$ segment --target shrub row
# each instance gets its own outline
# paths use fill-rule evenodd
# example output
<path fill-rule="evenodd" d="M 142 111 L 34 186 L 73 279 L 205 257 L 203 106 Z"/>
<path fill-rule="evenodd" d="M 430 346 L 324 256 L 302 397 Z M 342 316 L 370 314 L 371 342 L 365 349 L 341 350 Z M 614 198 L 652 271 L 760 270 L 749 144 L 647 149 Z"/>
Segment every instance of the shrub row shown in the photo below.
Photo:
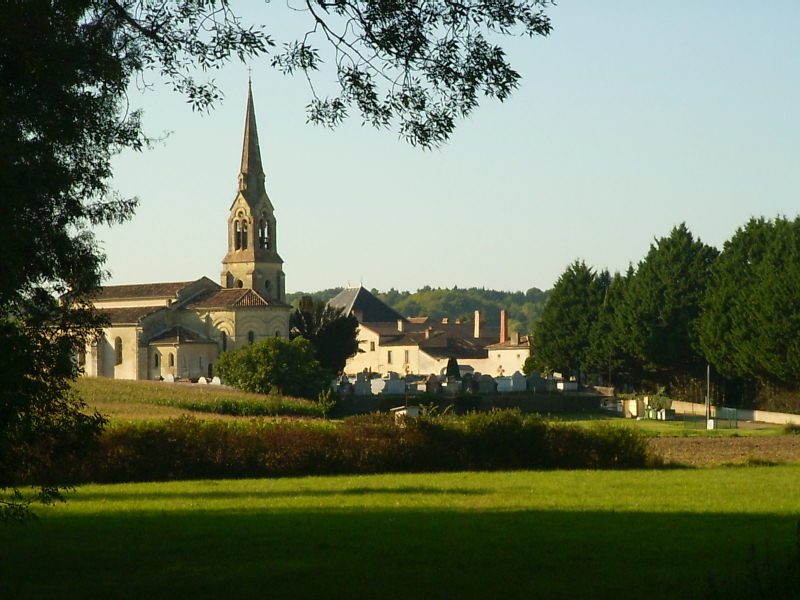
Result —
<path fill-rule="evenodd" d="M 70 482 L 120 482 L 233 477 L 266 477 L 332 474 L 462 470 L 642 468 L 655 465 L 644 438 L 635 431 L 624 428 L 586 428 L 550 422 L 515 411 L 494 411 L 487 413 L 472 413 L 461 419 L 428 417 L 405 421 L 402 426 L 396 425 L 391 416 L 377 413 L 350 418 L 338 424 L 290 420 L 237 422 L 203 421 L 188 417 L 158 422 L 144 422 L 113 427 L 103 433 L 96 448 L 82 461 L 73 463 L 63 477 Z"/>
<path fill-rule="evenodd" d="M 170 399 L 153 403 L 171 406 L 193 411 L 238 416 L 304 416 L 321 418 L 325 416 L 325 406 L 309 400 L 286 397 L 278 395 L 269 395 L 263 399 L 219 398 L 209 399 Z"/>

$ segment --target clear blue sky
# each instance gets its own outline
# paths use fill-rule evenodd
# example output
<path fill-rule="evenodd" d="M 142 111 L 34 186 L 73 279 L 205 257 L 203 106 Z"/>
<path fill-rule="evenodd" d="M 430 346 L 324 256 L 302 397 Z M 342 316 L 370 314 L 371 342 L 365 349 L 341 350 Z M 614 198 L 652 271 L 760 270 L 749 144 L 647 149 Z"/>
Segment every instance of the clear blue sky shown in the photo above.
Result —
<path fill-rule="evenodd" d="M 431 152 L 410 147 L 393 132 L 361 127 L 357 117 L 335 131 L 306 125 L 304 108 L 310 98 L 304 79 L 283 76 L 268 67 L 268 59 L 253 64 L 253 90 L 268 191 L 276 210 L 279 251 L 284 260 L 288 292 L 362 283 L 368 288 L 412 290 L 425 286 L 475 286 L 508 290 L 549 289 L 568 264 L 579 257 L 598 269 L 623 270 L 643 257 L 652 241 L 682 221 L 705 242 L 718 247 L 752 216 L 797 215 L 800 195 L 800 1 L 705 1 L 659 2 L 564 0 L 549 10 L 555 29 L 549 38 L 508 40 L 509 55 L 523 79 L 520 87 L 506 103 L 488 101 L 459 126 L 448 145 Z M 226 247 L 226 220 L 235 192 L 240 157 L 247 84 L 247 67 L 235 63 L 213 75 L 225 94 L 224 102 L 207 116 L 193 113 L 184 100 L 164 87 L 131 98 L 132 107 L 142 107 L 148 133 L 172 132 L 163 144 L 141 154 L 125 153 L 116 160 L 114 185 L 121 194 L 139 196 L 141 204 L 132 222 L 99 231 L 111 270 L 110 284 L 186 280 L 206 275 L 217 281 Z M 275 2 L 248 12 L 265 22 L 278 41 L 290 38 L 295 31 L 284 3 Z"/>

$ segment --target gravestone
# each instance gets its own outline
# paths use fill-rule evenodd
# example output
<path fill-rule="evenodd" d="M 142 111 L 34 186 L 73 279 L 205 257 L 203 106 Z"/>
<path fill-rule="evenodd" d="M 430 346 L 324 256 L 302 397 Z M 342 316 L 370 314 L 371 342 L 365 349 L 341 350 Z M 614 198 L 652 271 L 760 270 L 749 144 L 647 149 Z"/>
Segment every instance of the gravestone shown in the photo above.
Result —
<path fill-rule="evenodd" d="M 528 385 L 528 389 L 537 392 L 543 392 L 547 390 L 546 381 L 537 373 L 531 373 L 527 378 Z"/>
<path fill-rule="evenodd" d="M 164 376 L 163 380 L 166 382 L 174 382 L 175 380 L 175 376 L 170 373 L 169 373 L 165 375 Z"/>
<path fill-rule="evenodd" d="M 479 393 L 496 393 L 497 387 L 494 378 L 487 374 L 480 375 L 478 386 Z"/>
<path fill-rule="evenodd" d="M 337 383 L 336 390 L 341 395 L 348 396 L 353 394 L 353 386 L 350 382 L 346 374 L 342 374 Z"/>
<path fill-rule="evenodd" d="M 425 393 L 430 394 L 439 394 L 441 390 L 441 384 L 434 374 L 428 376 L 425 382 Z"/>
<path fill-rule="evenodd" d="M 406 385 L 404 380 L 399 378 L 398 373 L 390 372 L 387 379 L 384 379 L 385 383 L 382 394 L 401 395 L 405 393 L 406 389 Z"/>
<path fill-rule="evenodd" d="M 211 379 L 210 384 L 213 385 L 222 385 L 221 379 L 217 376 L 215 376 Z"/>
<path fill-rule="evenodd" d="M 205 377 L 202 376 L 198 378 L 197 383 L 200 384 L 208 384 L 208 379 Z"/>
<path fill-rule="evenodd" d="M 498 393 L 510 392 L 513 391 L 512 378 L 507 376 L 501 376 L 496 378 L 495 377 L 496 389 Z"/>
<path fill-rule="evenodd" d="M 521 391 L 527 391 L 527 380 L 523 374 L 516 370 L 511 376 L 512 384 L 512 390 L 516 392 Z"/>
<path fill-rule="evenodd" d="M 367 378 L 367 374 L 363 372 L 357 374 L 356 378 L 356 382 L 354 386 L 354 394 L 358 396 L 366 396 L 371 395 L 372 392 L 370 383 Z"/>

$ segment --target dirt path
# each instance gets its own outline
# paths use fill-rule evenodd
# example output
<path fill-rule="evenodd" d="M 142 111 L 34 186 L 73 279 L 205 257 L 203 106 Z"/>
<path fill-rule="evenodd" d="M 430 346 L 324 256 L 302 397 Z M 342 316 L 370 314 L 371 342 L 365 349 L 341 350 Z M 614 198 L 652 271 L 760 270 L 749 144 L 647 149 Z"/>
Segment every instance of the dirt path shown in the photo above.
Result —
<path fill-rule="evenodd" d="M 715 438 L 694 437 L 674 438 L 653 438 L 649 441 L 653 450 L 667 462 L 671 462 L 694 466 L 711 465 L 726 463 L 743 463 L 753 459 L 774 462 L 783 462 L 800 463 L 800 435 L 784 435 L 772 437 L 737 437 Z"/>

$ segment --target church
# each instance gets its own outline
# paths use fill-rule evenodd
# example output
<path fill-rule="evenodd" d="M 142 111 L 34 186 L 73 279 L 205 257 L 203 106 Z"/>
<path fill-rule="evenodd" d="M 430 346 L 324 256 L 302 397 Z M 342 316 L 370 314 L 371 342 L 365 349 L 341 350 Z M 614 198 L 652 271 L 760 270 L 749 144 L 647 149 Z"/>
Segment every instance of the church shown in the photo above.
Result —
<path fill-rule="evenodd" d="M 242 155 L 237 194 L 231 206 L 227 226 L 228 249 L 223 259 L 219 284 L 204 276 L 194 281 L 105 286 L 94 300 L 95 307 L 105 315 L 109 324 L 100 337 L 77 356 L 86 375 L 123 379 L 194 379 L 214 376 L 214 364 L 222 351 L 233 350 L 272 336 L 288 336 L 290 307 L 285 301 L 285 276 L 277 245 L 277 229 L 274 208 L 266 191 L 251 86 L 249 86 L 247 101 Z"/>

